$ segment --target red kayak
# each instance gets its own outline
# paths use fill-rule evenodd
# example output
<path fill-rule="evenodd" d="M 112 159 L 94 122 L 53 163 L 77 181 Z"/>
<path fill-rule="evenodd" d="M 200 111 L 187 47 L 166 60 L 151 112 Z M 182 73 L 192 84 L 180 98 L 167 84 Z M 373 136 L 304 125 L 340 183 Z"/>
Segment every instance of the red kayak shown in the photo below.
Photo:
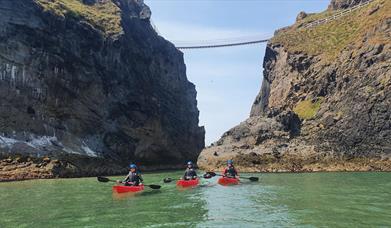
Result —
<path fill-rule="evenodd" d="M 126 186 L 116 185 L 118 186 L 113 186 L 113 192 L 120 193 L 125 193 L 134 192 L 132 193 L 140 192 L 144 190 L 144 185 L 134 186 Z"/>
<path fill-rule="evenodd" d="M 221 185 L 225 185 L 223 186 L 230 185 L 235 185 L 239 184 L 239 180 L 235 178 L 224 177 L 220 177 L 218 180 L 218 183 Z"/>
<path fill-rule="evenodd" d="M 178 180 L 176 184 L 177 186 L 185 188 L 188 187 L 197 186 L 199 183 L 199 179 L 195 179 L 193 180 Z"/>

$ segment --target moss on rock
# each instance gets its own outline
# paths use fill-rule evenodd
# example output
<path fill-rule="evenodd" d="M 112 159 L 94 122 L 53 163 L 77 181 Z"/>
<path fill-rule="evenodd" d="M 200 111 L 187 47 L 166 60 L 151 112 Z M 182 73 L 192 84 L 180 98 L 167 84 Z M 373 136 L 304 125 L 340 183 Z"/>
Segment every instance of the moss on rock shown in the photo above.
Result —
<path fill-rule="evenodd" d="M 324 99 L 323 97 L 319 97 L 315 102 L 311 100 L 307 100 L 301 101 L 297 103 L 293 110 L 301 119 L 309 119 L 314 118 L 320 108 L 322 103 Z"/>

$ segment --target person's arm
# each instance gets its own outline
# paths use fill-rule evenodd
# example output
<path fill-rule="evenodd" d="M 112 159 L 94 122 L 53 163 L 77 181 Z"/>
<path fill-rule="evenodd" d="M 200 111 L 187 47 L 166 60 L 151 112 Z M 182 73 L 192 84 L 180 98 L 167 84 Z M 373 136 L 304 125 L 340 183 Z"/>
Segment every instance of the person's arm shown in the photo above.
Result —
<path fill-rule="evenodd" d="M 193 168 L 190 173 L 190 175 L 192 179 L 196 179 L 197 178 L 197 174 L 195 170 Z"/>
<path fill-rule="evenodd" d="M 186 180 L 186 178 L 188 175 L 188 169 L 186 169 L 184 175 L 183 176 L 183 180 Z"/>
<path fill-rule="evenodd" d="M 128 179 L 129 181 L 130 175 L 131 174 L 128 174 L 125 178 L 123 182 L 127 182 Z"/>
<path fill-rule="evenodd" d="M 226 176 L 227 172 L 227 168 L 225 168 L 222 173 L 223 176 Z"/>
<path fill-rule="evenodd" d="M 128 174 L 123 181 L 117 181 L 121 183 L 126 183 L 128 179 L 130 174 Z"/>

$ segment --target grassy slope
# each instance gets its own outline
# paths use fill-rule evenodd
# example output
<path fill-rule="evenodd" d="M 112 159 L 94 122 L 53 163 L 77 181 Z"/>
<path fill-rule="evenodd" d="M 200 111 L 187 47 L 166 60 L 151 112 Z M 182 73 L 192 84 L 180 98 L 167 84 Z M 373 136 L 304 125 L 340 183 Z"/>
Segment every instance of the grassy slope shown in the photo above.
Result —
<path fill-rule="evenodd" d="M 82 3 L 82 0 L 35 0 L 38 4 L 42 6 L 45 11 L 49 11 L 63 17 L 73 17 L 80 20 L 85 20 L 97 29 L 101 30 L 107 35 L 111 35 L 118 34 L 121 30 L 121 20 L 120 9 L 111 1 L 106 1 L 101 3 L 97 3 L 93 5 L 86 5 Z"/>
<path fill-rule="evenodd" d="M 351 44 L 355 45 L 362 41 L 363 36 L 391 15 L 391 0 L 376 0 L 368 5 L 336 20 L 328 23 L 307 29 L 299 28 L 300 25 L 307 23 L 311 21 L 332 15 L 335 11 L 326 11 L 319 14 L 310 15 L 310 16 L 298 22 L 285 31 L 279 33 L 270 41 L 275 44 L 278 43 L 282 44 L 290 52 L 303 52 L 312 55 L 322 55 L 322 59 L 325 61 L 331 61 L 336 58 L 341 51 L 349 45 Z M 374 37 L 369 42 L 380 43 L 390 42 L 383 37 L 380 36 Z M 377 6 L 381 7 L 377 11 L 370 15 L 368 12 Z"/>

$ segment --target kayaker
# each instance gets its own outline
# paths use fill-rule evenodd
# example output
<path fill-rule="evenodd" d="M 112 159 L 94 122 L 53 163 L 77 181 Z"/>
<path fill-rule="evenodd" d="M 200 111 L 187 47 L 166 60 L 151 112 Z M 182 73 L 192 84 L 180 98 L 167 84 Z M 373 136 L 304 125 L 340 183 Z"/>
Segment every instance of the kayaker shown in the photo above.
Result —
<path fill-rule="evenodd" d="M 140 173 L 138 172 L 137 167 L 135 164 L 131 164 L 129 167 L 129 173 L 122 182 L 126 186 L 137 186 L 141 184 L 142 184 L 143 180 Z"/>
<path fill-rule="evenodd" d="M 227 166 L 224 170 L 223 172 L 223 176 L 226 177 L 237 178 L 238 180 L 239 176 L 238 173 L 233 164 L 233 160 L 228 160 L 227 162 Z"/>
<path fill-rule="evenodd" d="M 184 175 L 182 179 L 187 180 L 197 179 L 197 174 L 194 168 L 193 162 L 192 161 L 188 161 L 187 163 L 187 167 Z"/>

